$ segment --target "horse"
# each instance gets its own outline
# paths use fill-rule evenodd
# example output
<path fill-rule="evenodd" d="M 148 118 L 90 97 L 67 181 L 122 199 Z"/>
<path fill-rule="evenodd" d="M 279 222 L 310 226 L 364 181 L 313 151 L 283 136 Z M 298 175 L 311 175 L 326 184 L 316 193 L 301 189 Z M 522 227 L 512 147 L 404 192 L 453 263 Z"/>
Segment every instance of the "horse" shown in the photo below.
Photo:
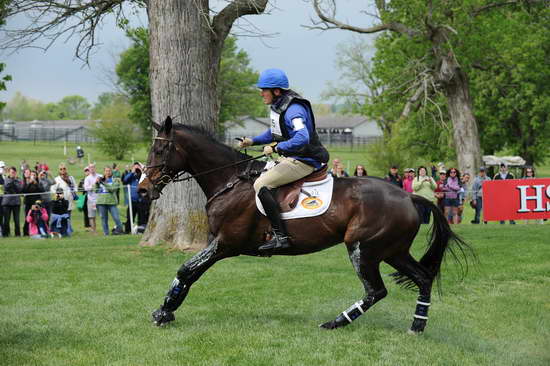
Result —
<path fill-rule="evenodd" d="M 452 231 L 442 212 L 428 199 L 406 192 L 381 178 L 334 178 L 333 198 L 327 211 L 320 216 L 287 220 L 287 227 L 292 243 L 291 248 L 272 253 L 275 255 L 300 255 L 314 253 L 344 242 L 352 264 L 365 289 L 365 296 L 332 320 L 321 324 L 320 328 L 333 329 L 349 325 L 376 303 L 386 297 L 387 293 L 379 268 L 382 261 L 397 269 L 392 275 L 399 285 L 418 288 L 418 296 L 410 332 L 417 334 L 423 332 L 427 322 L 433 281 L 439 277 L 442 261 L 448 251 L 456 258 L 456 248 L 464 253 L 471 247 Z M 152 313 L 153 324 L 163 326 L 175 320 L 174 313 L 185 299 L 191 286 L 213 265 L 220 260 L 241 255 L 261 256 L 258 247 L 263 244 L 270 227 L 268 219 L 262 215 L 256 207 L 253 183 L 266 164 L 217 141 L 213 135 L 199 127 L 173 123 L 168 116 L 162 124 L 152 122 L 157 134 L 149 152 L 145 175 L 138 187 L 139 192 L 153 200 L 158 199 L 164 187 L 172 181 L 179 181 L 185 172 L 195 179 L 207 198 L 206 209 L 208 224 L 208 245 L 180 267 L 161 306 Z M 431 210 L 434 220 L 428 236 L 428 249 L 418 262 L 412 257 L 409 250 L 420 228 L 420 218 L 416 206 L 424 206 Z"/>

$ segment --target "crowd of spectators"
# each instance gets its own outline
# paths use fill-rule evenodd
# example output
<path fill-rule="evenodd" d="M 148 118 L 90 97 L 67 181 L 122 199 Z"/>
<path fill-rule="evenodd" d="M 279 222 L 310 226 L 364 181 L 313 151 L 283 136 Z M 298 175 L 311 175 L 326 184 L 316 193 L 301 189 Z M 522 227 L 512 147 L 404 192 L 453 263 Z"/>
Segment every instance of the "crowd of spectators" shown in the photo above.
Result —
<path fill-rule="evenodd" d="M 444 214 L 450 224 L 459 224 L 463 222 L 464 205 L 468 205 L 475 210 L 474 220 L 469 221 L 473 224 L 488 223 L 482 220 L 483 195 L 483 183 L 488 180 L 515 179 L 514 175 L 509 171 L 507 164 L 500 164 L 498 172 L 490 177 L 487 173 L 486 167 L 480 167 L 477 175 L 473 179 L 469 172 L 462 173 L 455 167 L 446 169 L 443 163 L 431 165 L 429 169 L 424 166 L 420 166 L 416 169 L 412 168 L 405 168 L 400 175 L 398 165 L 392 165 L 384 179 L 389 182 L 408 192 L 419 195 L 435 203 Z M 335 158 L 332 162 L 332 166 L 329 172 L 333 177 L 350 177 L 339 158 Z M 430 220 L 430 210 L 419 206 L 419 213 L 422 219 L 422 223 L 428 224 Z M 535 177 L 535 171 L 533 167 L 524 167 L 522 179 L 531 179 Z M 367 171 L 363 165 L 357 165 L 352 176 L 367 177 Z M 525 220 L 531 222 L 543 223 L 543 220 Z M 510 224 L 515 224 L 515 220 L 509 220 Z M 500 221 L 501 225 L 506 222 Z"/>
<path fill-rule="evenodd" d="M 136 162 L 121 172 L 116 164 L 105 167 L 102 174 L 98 174 L 93 163 L 84 168 L 84 178 L 77 184 L 75 178 L 70 174 L 66 165 L 61 163 L 55 176 L 46 163 L 36 163 L 33 170 L 24 159 L 19 168 L 12 166 L 7 167 L 4 162 L 0 160 L 0 232 L 2 237 L 14 236 L 27 236 L 34 238 L 67 237 L 75 231 L 71 220 L 75 218 L 73 213 L 78 210 L 83 212 L 84 226 L 87 231 L 96 234 L 96 216 L 101 217 L 101 227 L 104 235 L 113 235 L 128 234 L 134 231 L 143 232 L 148 220 L 150 202 L 136 191 L 143 169 L 142 164 Z M 119 211 L 121 205 L 126 206 L 126 221 L 124 225 L 121 221 Z M 114 222 L 114 227 L 110 230 L 109 215 Z M 130 215 L 136 224 L 132 229 Z M 23 218 L 23 224 L 21 233 L 21 214 Z"/>

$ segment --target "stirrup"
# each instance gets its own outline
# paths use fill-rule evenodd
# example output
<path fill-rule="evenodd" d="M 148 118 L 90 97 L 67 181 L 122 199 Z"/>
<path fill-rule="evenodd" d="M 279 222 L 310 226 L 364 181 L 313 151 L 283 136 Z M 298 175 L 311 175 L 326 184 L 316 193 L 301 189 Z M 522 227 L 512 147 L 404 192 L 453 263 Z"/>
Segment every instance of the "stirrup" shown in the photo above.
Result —
<path fill-rule="evenodd" d="M 269 240 L 264 244 L 257 249 L 260 251 L 269 251 L 273 250 L 286 249 L 291 247 L 290 241 L 288 236 L 280 234 L 273 232 L 272 235 L 271 239 Z"/>

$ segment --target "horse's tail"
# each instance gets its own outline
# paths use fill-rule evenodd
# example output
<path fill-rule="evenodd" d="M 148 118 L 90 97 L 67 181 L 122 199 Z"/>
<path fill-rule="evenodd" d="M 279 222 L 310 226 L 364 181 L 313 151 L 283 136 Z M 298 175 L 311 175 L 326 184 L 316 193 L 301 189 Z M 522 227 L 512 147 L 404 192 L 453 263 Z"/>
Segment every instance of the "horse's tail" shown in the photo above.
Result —
<path fill-rule="evenodd" d="M 419 261 L 422 266 L 427 270 L 428 274 L 432 280 L 439 280 L 440 276 L 441 265 L 447 252 L 450 252 L 454 260 L 459 264 L 463 278 L 466 274 L 468 269 L 468 256 L 475 258 L 475 254 L 471 246 L 456 234 L 452 231 L 447 219 L 438 207 L 432 202 L 418 195 L 411 195 L 412 202 L 417 205 L 429 208 L 433 215 L 433 223 L 428 234 L 428 243 L 426 252 Z M 414 286 L 413 282 L 400 273 L 393 274 L 397 283 L 407 287 Z"/>

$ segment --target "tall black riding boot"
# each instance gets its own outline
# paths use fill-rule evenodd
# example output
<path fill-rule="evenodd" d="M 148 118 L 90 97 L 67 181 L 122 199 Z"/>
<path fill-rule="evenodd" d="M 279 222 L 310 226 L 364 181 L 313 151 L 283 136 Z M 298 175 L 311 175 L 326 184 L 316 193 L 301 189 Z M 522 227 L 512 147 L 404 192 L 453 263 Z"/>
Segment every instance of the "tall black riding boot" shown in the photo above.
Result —
<path fill-rule="evenodd" d="M 280 215 L 280 208 L 273 195 L 267 187 L 262 187 L 257 195 L 263 206 L 267 216 L 271 223 L 273 229 L 272 232 L 272 238 L 263 245 L 259 247 L 259 251 L 268 251 L 288 248 L 291 246 L 289 240 L 285 224 Z"/>

